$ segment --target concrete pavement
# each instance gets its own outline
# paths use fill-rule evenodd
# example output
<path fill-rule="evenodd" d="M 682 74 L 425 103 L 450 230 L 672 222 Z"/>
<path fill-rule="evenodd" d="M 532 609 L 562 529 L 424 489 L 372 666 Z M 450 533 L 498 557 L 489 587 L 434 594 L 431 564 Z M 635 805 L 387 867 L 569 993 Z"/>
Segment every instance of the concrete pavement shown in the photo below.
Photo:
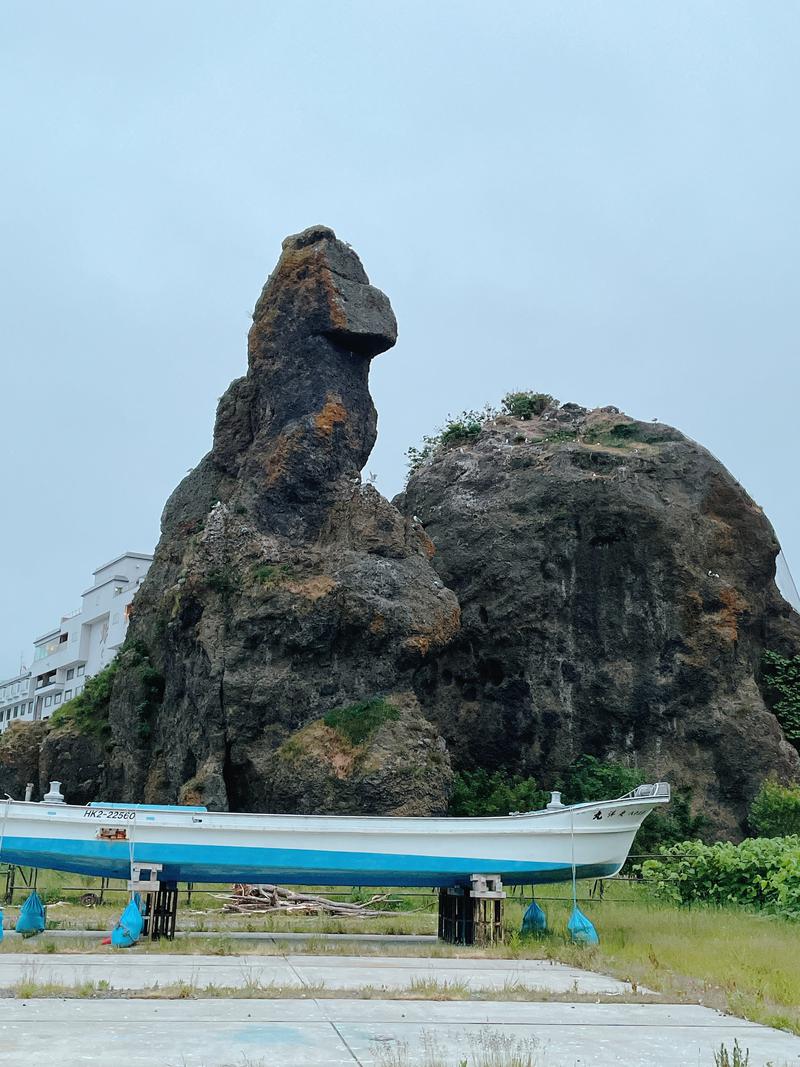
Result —
<path fill-rule="evenodd" d="M 209 987 L 267 989 L 274 986 L 333 990 L 356 989 L 368 986 L 385 991 L 411 988 L 413 983 L 430 982 L 474 990 L 519 987 L 556 993 L 588 993 L 617 994 L 631 991 L 628 983 L 567 965 L 540 960 L 438 958 L 288 954 L 264 955 L 204 955 L 155 952 L 147 954 L 117 952 L 97 953 L 4 953 L 0 954 L 0 989 L 13 987 L 21 981 L 69 986 L 103 982 L 111 990 L 139 990 L 182 983 L 200 991 Z"/>
<path fill-rule="evenodd" d="M 714 1067 L 713 1051 L 723 1042 L 731 1052 L 735 1038 L 750 1054 L 750 1067 L 799 1067 L 800 1038 L 735 1019 L 702 1007 L 643 1004 L 603 1004 L 323 1000 L 303 1000 L 34 1000 L 0 999 L 0 1066 L 33 1067 L 49 1062 L 64 1067 L 97 1067 L 120 1063 L 130 1067 L 351 1067 L 453 1067 L 465 1059 L 471 1067 L 480 1055 L 496 1054 L 492 1062 L 507 1063 L 512 1053 L 529 1054 L 534 1067 Z"/>

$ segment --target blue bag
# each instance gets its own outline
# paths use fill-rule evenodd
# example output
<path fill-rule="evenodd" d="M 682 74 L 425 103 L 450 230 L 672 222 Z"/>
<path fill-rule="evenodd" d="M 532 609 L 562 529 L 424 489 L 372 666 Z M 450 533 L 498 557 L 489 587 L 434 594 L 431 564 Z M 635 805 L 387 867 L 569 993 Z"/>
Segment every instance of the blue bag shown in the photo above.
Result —
<path fill-rule="evenodd" d="M 595 929 L 591 921 L 583 914 L 579 908 L 575 905 L 571 914 L 567 927 L 572 940 L 579 943 L 594 945 L 599 943 L 599 938 Z"/>
<path fill-rule="evenodd" d="M 46 913 L 45 908 L 37 892 L 33 891 L 27 898 L 22 907 L 16 925 L 16 931 L 26 938 L 32 937 L 40 933 L 45 929 L 46 919 Z"/>
<path fill-rule="evenodd" d="M 547 928 L 547 921 L 545 913 L 534 899 L 525 911 L 523 918 L 521 931 L 523 935 L 534 936 L 546 932 Z"/>
<path fill-rule="evenodd" d="M 138 941 L 143 929 L 144 921 L 141 909 L 141 898 L 136 894 L 128 903 L 111 934 L 111 944 L 116 947 L 130 947 Z"/>
<path fill-rule="evenodd" d="M 0 943 L 3 939 L 3 911 L 0 907 Z"/>

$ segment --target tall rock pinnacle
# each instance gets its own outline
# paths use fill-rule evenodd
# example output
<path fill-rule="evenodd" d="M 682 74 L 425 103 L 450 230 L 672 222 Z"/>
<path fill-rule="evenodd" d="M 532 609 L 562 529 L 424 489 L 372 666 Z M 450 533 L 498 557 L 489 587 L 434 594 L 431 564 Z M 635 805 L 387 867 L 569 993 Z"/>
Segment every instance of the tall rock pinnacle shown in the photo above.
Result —
<path fill-rule="evenodd" d="M 357 478 L 375 443 L 377 417 L 367 384 L 370 360 L 396 343 L 397 324 L 387 296 L 370 284 L 357 254 L 327 227 L 317 226 L 285 239 L 281 256 L 256 304 L 248 340 L 248 372 L 230 386 L 219 403 L 212 452 L 179 488 L 165 515 L 166 522 L 196 519 L 198 496 L 204 512 L 213 497 L 246 509 L 261 530 L 298 537 L 314 535 L 342 480 Z"/>
<path fill-rule="evenodd" d="M 163 512 L 161 537 L 150 572 L 136 600 L 126 650 L 121 654 L 108 715 L 112 741 L 100 787 L 113 796 L 153 800 L 200 800 L 212 806 L 257 810 L 360 810 L 366 790 L 374 810 L 427 812 L 444 809 L 450 772 L 444 744 L 422 714 L 412 691 L 413 672 L 459 627 L 459 605 L 430 565 L 432 546 L 417 523 L 404 517 L 359 476 L 375 441 L 377 417 L 367 385 L 371 358 L 395 344 L 396 322 L 388 298 L 371 285 L 356 253 L 329 229 L 318 226 L 286 239 L 277 265 L 257 301 L 248 340 L 248 368 L 219 401 L 212 449 L 174 491 Z M 328 712 L 362 706 L 370 707 L 374 730 L 356 746 L 325 722 Z"/>

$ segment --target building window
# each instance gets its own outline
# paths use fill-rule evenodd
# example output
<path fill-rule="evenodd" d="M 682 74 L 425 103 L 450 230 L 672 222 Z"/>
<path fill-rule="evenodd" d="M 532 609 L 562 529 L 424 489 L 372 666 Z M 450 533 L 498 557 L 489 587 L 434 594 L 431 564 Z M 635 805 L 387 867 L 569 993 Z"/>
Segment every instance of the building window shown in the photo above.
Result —
<path fill-rule="evenodd" d="M 32 701 L 28 703 L 28 713 L 32 715 L 33 709 L 33 703 Z"/>
<path fill-rule="evenodd" d="M 74 668 L 68 668 L 66 672 L 66 680 L 68 681 L 74 678 Z"/>
<path fill-rule="evenodd" d="M 64 692 L 64 698 L 65 702 L 71 699 L 72 695 L 72 691 L 73 690 L 69 689 Z"/>
<path fill-rule="evenodd" d="M 68 633 L 62 633 L 59 637 L 59 643 L 62 644 L 67 642 L 68 640 Z"/>
<path fill-rule="evenodd" d="M 84 674 L 85 665 L 79 665 L 76 670 L 76 673 L 78 677 L 83 676 Z"/>
<path fill-rule="evenodd" d="M 48 695 L 45 699 L 44 704 L 45 707 L 50 707 L 52 703 L 52 697 Z"/>
<path fill-rule="evenodd" d="M 60 693 L 56 693 L 55 695 L 54 693 L 53 701 L 54 705 L 57 705 L 61 703 L 62 696 Z"/>

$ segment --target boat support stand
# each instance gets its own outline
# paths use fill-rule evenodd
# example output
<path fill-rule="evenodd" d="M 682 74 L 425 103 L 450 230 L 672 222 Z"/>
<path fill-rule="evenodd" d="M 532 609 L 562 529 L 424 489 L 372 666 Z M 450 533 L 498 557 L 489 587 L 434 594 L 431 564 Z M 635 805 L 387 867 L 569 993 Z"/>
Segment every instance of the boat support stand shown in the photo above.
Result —
<path fill-rule="evenodd" d="M 171 881 L 160 881 L 159 876 L 162 869 L 162 864 L 142 864 L 134 863 L 131 869 L 132 877 L 128 884 L 129 891 L 141 893 L 145 903 L 143 933 L 153 941 L 163 938 L 173 940 L 175 936 L 178 900 L 177 882 Z"/>
<path fill-rule="evenodd" d="M 438 935 L 441 940 L 452 944 L 469 945 L 478 944 L 485 945 L 503 942 L 503 901 L 506 897 L 500 876 L 494 875 L 471 875 L 469 885 L 442 888 L 439 892 L 438 925 Z"/>

